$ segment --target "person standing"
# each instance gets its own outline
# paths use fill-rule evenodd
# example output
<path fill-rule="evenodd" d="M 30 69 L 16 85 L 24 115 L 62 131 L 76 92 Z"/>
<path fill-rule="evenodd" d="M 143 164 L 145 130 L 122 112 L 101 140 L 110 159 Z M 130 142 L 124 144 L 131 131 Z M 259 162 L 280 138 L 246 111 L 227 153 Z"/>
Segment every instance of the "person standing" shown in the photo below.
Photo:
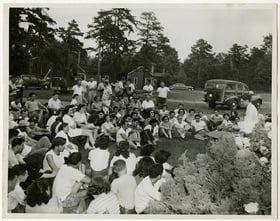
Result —
<path fill-rule="evenodd" d="M 97 90 L 97 95 L 101 97 L 102 97 L 104 89 L 105 89 L 105 85 L 104 87 L 105 83 L 105 79 L 106 78 L 102 77 L 100 82 L 98 83 Z"/>
<path fill-rule="evenodd" d="M 168 94 L 169 90 L 169 88 L 165 86 L 165 84 L 166 83 L 162 82 L 161 81 L 160 86 L 157 90 L 158 94 L 157 103 L 157 105 L 161 108 L 162 105 L 166 104 Z"/>
<path fill-rule="evenodd" d="M 148 79 L 147 78 L 146 83 L 143 88 L 144 92 L 152 96 L 153 90 L 154 89 L 152 85 L 150 80 Z"/>
<path fill-rule="evenodd" d="M 87 84 L 88 100 L 90 108 L 94 100 L 94 98 L 97 94 L 97 80 L 96 82 L 92 76 Z"/>
<path fill-rule="evenodd" d="M 110 104 L 111 106 L 112 91 L 111 87 L 109 83 L 109 80 L 106 80 L 104 84 L 104 88 L 102 98 L 103 106 L 103 110 L 105 114 L 109 114 Z"/>
<path fill-rule="evenodd" d="M 71 96 L 78 95 L 78 99 L 77 97 L 78 103 L 82 103 L 84 100 L 84 90 L 81 84 L 81 79 L 78 79 L 77 82 L 77 84 L 72 87 L 73 93 L 73 95 Z"/>

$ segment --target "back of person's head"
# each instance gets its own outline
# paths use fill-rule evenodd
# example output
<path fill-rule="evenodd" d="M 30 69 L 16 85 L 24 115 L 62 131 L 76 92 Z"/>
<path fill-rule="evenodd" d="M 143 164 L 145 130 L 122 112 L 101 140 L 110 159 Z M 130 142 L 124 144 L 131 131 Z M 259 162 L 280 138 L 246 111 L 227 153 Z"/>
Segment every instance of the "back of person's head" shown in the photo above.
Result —
<path fill-rule="evenodd" d="M 95 142 L 96 147 L 97 147 L 104 150 L 108 148 L 108 145 L 109 141 L 108 137 L 104 136 L 102 136 L 96 139 L 96 144 Z"/>
<path fill-rule="evenodd" d="M 168 120 L 169 119 L 168 116 L 166 116 L 166 115 L 162 117 L 162 121 L 165 121 L 167 119 Z"/>
<path fill-rule="evenodd" d="M 163 150 L 160 150 L 156 152 L 154 156 L 155 160 L 155 162 L 159 164 L 163 164 L 163 163 L 167 162 L 167 161 L 171 155 L 171 153 L 167 151 Z"/>
<path fill-rule="evenodd" d="M 93 177 L 92 181 L 88 188 L 88 194 L 93 195 L 98 195 L 102 193 L 107 193 L 111 191 L 110 183 L 102 177 L 100 176 L 96 176 L 94 177 Z"/>
<path fill-rule="evenodd" d="M 15 146 L 23 144 L 25 140 L 23 139 L 25 138 L 19 137 L 15 138 L 12 142 L 12 147 L 16 147 Z"/>
<path fill-rule="evenodd" d="M 19 135 L 19 131 L 16 129 L 9 129 L 9 139 L 11 139 L 18 136 Z"/>
<path fill-rule="evenodd" d="M 14 169 L 15 168 L 8 168 L 8 181 L 14 180 L 16 177 L 16 173 Z"/>
<path fill-rule="evenodd" d="M 122 155 L 123 157 L 127 159 L 129 156 L 129 143 L 126 141 L 121 141 L 117 146 L 115 155 L 118 156 Z"/>
<path fill-rule="evenodd" d="M 67 165 L 77 165 L 81 160 L 81 153 L 77 152 L 73 152 L 75 153 L 72 153 L 68 156 L 70 157 L 66 157 L 64 158 L 66 166 Z"/>
<path fill-rule="evenodd" d="M 196 111 L 193 109 L 189 109 L 189 113 L 194 112 Z"/>
<path fill-rule="evenodd" d="M 26 202 L 29 206 L 33 207 L 37 205 L 47 204 L 49 201 L 51 197 L 49 192 L 50 188 L 48 182 L 44 179 L 40 179 L 38 180 L 34 180 L 28 188 L 27 187 L 26 194 Z"/>
<path fill-rule="evenodd" d="M 27 170 L 27 166 L 22 164 L 18 164 L 20 165 L 15 165 L 12 169 L 15 175 L 18 176 L 22 176 L 26 174 Z"/>
<path fill-rule="evenodd" d="M 66 139 L 61 137 L 57 137 L 53 139 L 51 143 L 51 147 L 48 149 L 53 149 L 58 146 L 65 145 L 66 143 Z"/>
<path fill-rule="evenodd" d="M 228 117 L 229 117 L 229 114 L 228 113 L 224 113 L 223 116 L 223 118 Z"/>
<path fill-rule="evenodd" d="M 162 164 L 155 164 L 151 166 L 149 170 L 149 177 L 153 179 L 157 178 L 158 176 L 162 175 L 163 171 L 163 167 Z"/>
<path fill-rule="evenodd" d="M 154 160 L 150 157 L 143 157 L 138 163 L 136 168 L 133 173 L 134 176 L 145 177 L 149 175 L 149 170 L 151 166 L 155 164 Z"/>
<path fill-rule="evenodd" d="M 142 146 L 140 151 L 140 155 L 143 156 L 150 156 L 153 152 L 155 149 L 155 147 L 151 144 L 147 144 L 143 146 Z"/>
<path fill-rule="evenodd" d="M 113 168 L 114 172 L 118 173 L 119 172 L 124 171 L 126 168 L 126 163 L 125 161 L 120 159 L 120 160 L 115 161 L 113 165 Z"/>
<path fill-rule="evenodd" d="M 32 97 L 33 95 L 37 95 L 33 92 L 31 92 L 30 94 L 29 92 L 29 97 Z"/>

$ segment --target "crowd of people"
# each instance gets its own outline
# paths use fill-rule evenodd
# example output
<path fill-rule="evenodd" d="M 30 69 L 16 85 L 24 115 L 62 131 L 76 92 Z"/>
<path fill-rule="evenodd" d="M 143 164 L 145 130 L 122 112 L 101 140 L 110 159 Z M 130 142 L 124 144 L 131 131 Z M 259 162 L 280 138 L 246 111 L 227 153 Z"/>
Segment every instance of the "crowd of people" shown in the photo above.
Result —
<path fill-rule="evenodd" d="M 88 82 L 80 78 L 72 88 L 73 92 L 71 102 L 67 104 L 59 99 L 59 93 L 55 92 L 45 105 L 36 99 L 36 93 L 31 93 L 24 103 L 19 99 L 10 102 L 9 121 L 8 174 L 8 211 L 14 213 L 20 212 L 31 213 L 76 213 L 99 214 L 143 214 L 150 201 L 161 199 L 160 185 L 173 177 L 174 166 L 168 164 L 171 153 L 160 148 L 165 139 L 179 139 L 186 140 L 190 139 L 207 140 L 213 131 L 226 131 L 237 132 L 243 136 L 251 132 L 260 117 L 256 108 L 250 101 L 250 96 L 244 95 L 241 100 L 248 107 L 245 116 L 241 121 L 236 108 L 222 115 L 217 109 L 210 115 L 194 109 L 186 110 L 185 104 L 179 104 L 176 109 L 172 110 L 167 106 L 167 100 L 169 89 L 162 81 L 157 89 L 158 94 L 156 102 L 152 98 L 154 87 L 148 79 L 143 89 L 145 96 L 141 99 L 136 92 L 135 87 L 129 79 L 125 82 L 119 81 L 112 85 L 105 77 L 99 82 L 91 78 Z M 108 150 L 112 147 L 116 150 L 113 154 Z"/>

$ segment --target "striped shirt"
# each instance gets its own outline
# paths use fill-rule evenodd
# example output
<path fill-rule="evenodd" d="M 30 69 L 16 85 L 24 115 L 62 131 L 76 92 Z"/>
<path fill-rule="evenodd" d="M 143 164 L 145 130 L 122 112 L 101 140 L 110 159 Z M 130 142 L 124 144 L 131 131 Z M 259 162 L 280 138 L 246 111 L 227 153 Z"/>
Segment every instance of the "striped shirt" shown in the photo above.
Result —
<path fill-rule="evenodd" d="M 87 210 L 87 214 L 120 214 L 119 202 L 115 194 L 111 192 L 107 193 L 103 193 L 99 195 L 96 199 L 91 202 Z"/>

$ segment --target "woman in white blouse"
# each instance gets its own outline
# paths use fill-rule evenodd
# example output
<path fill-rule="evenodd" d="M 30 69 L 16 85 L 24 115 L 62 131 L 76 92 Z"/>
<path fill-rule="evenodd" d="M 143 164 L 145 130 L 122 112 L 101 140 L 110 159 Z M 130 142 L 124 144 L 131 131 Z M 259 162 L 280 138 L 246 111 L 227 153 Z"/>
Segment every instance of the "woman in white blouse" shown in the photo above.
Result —
<path fill-rule="evenodd" d="M 84 128 L 78 128 L 76 123 L 73 117 L 74 114 L 73 107 L 72 105 L 67 105 L 69 106 L 66 106 L 63 112 L 63 122 L 68 124 L 69 126 L 69 133 L 68 133 L 70 137 L 85 136 L 88 138 L 86 143 L 85 148 L 88 149 L 94 148 L 95 140 L 93 133 L 91 130 Z M 90 142 L 91 146 L 89 144 Z"/>

